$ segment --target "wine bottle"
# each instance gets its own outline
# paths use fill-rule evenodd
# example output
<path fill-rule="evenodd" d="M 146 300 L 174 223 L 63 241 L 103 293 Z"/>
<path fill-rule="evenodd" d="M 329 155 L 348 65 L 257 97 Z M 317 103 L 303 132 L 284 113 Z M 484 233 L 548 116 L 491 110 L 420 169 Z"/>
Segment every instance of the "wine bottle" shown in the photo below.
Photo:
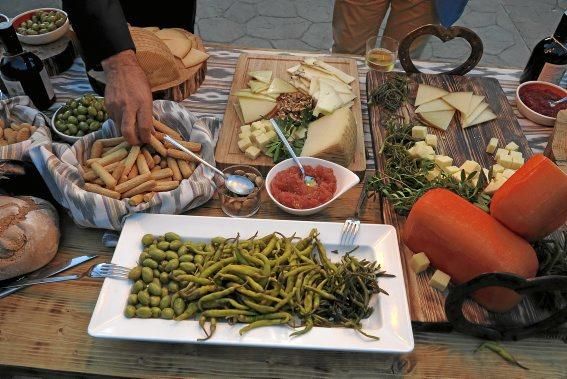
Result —
<path fill-rule="evenodd" d="M 562 16 L 561 20 L 556 30 L 552 36 L 543 39 L 535 46 L 520 79 L 521 84 L 526 81 L 537 80 L 559 84 L 567 68 L 567 10 Z"/>
<path fill-rule="evenodd" d="M 4 47 L 4 53 L 0 63 L 0 76 L 7 91 L 9 96 L 27 95 L 38 109 L 42 110 L 46 109 L 55 102 L 55 94 L 49 77 L 41 59 L 31 52 L 24 51 L 18 39 L 15 31 L 11 22 L 0 22 L 0 38 Z"/>

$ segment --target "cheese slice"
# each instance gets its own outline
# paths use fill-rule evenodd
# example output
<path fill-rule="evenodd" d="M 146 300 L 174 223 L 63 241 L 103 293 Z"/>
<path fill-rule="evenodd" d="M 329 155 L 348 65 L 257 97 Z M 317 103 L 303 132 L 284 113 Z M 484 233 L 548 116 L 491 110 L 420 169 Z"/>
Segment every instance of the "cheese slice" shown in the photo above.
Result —
<path fill-rule="evenodd" d="M 443 96 L 443 100 L 448 103 L 456 109 L 465 114 L 468 112 L 473 94 L 472 92 L 453 92 Z"/>
<path fill-rule="evenodd" d="M 419 113 L 419 117 L 430 126 L 435 127 L 442 130 L 447 130 L 453 117 L 455 113 L 455 110 L 443 110 L 445 111 L 427 112 Z"/>
<path fill-rule="evenodd" d="M 470 115 L 463 118 L 461 124 L 462 128 L 466 128 L 470 123 L 487 108 L 489 104 L 485 102 L 481 102 L 476 108 Z"/>
<path fill-rule="evenodd" d="M 453 110 L 454 108 L 442 99 L 438 99 L 425 103 L 421 105 L 416 108 L 415 113 L 430 112 L 448 110 Z"/>
<path fill-rule="evenodd" d="M 307 86 L 301 81 L 296 77 L 290 79 L 290 84 L 294 86 L 298 90 L 306 95 L 310 95 L 309 91 L 309 87 Z"/>
<path fill-rule="evenodd" d="M 274 78 L 269 87 L 267 90 L 267 93 L 272 94 L 290 93 L 297 92 L 297 90 L 294 86 L 287 82 L 281 79 L 276 77 L 277 78 Z"/>
<path fill-rule="evenodd" d="M 351 89 L 353 88 L 349 85 L 341 81 L 335 80 L 326 77 L 322 77 L 318 80 L 323 81 L 330 85 L 339 93 L 348 93 L 346 94 L 352 93 Z"/>
<path fill-rule="evenodd" d="M 356 146 L 356 122 L 353 113 L 349 108 L 343 107 L 330 114 L 310 123 L 308 129 L 307 136 L 300 156 L 310 156 L 328 160 L 346 167 L 352 163 Z"/>
<path fill-rule="evenodd" d="M 248 83 L 248 85 L 252 91 L 252 92 L 257 93 L 265 90 L 268 89 L 269 85 L 269 84 L 260 81 L 254 80 L 250 80 Z"/>
<path fill-rule="evenodd" d="M 332 74 L 345 83 L 349 84 L 355 80 L 356 78 L 352 76 L 347 74 L 339 69 L 327 63 L 320 60 L 314 60 L 314 66 L 325 69 L 328 72 Z"/>
<path fill-rule="evenodd" d="M 484 96 L 476 95 L 473 94 L 468 112 L 464 115 L 468 116 L 482 103 L 485 97 Z"/>
<path fill-rule="evenodd" d="M 301 64 L 294 72 L 293 70 L 293 74 L 303 77 L 309 80 L 313 80 L 315 78 L 322 77 L 327 78 L 331 80 L 336 80 L 336 76 L 321 71 L 313 68 L 309 66 Z"/>
<path fill-rule="evenodd" d="M 345 106 L 353 101 L 356 97 L 353 93 L 348 94 L 344 93 L 337 92 L 337 94 L 341 100 L 342 101 L 342 105 L 340 106 Z"/>
<path fill-rule="evenodd" d="M 317 103 L 313 111 L 313 115 L 317 116 L 320 114 L 328 115 L 332 113 L 343 105 L 343 101 L 332 87 L 324 82 L 320 82 L 320 90 L 319 90 Z"/>
<path fill-rule="evenodd" d="M 173 29 L 165 28 L 167 29 L 162 29 L 155 32 L 155 35 L 159 37 L 159 38 L 163 40 L 174 39 L 181 39 L 185 40 L 186 39 L 186 35 L 180 31 Z"/>
<path fill-rule="evenodd" d="M 272 111 L 275 107 L 276 103 L 272 101 L 268 101 L 260 99 L 245 97 L 239 97 L 238 100 L 244 123 L 249 123 L 255 121 L 264 117 Z"/>
<path fill-rule="evenodd" d="M 320 78 L 314 78 L 314 79 L 310 81 L 309 92 L 309 93 L 312 97 L 316 99 L 318 98 L 319 88 L 319 82 Z"/>
<path fill-rule="evenodd" d="M 415 107 L 420 105 L 440 98 L 448 94 L 446 90 L 436 87 L 424 84 L 419 84 L 418 88 L 415 103 Z"/>
<path fill-rule="evenodd" d="M 272 75 L 272 71 L 249 71 L 248 75 L 257 80 L 269 84 L 271 80 Z"/>
<path fill-rule="evenodd" d="M 476 125 L 496 119 L 497 117 L 490 109 L 486 109 L 466 126 L 467 127 L 468 127 Z"/>
<path fill-rule="evenodd" d="M 177 58 L 182 59 L 188 54 L 191 49 L 191 41 L 185 38 L 183 39 L 168 39 L 162 40 L 169 49 Z"/>
<path fill-rule="evenodd" d="M 262 94 L 250 92 L 249 90 L 242 90 L 237 92 L 234 95 L 240 98 L 244 97 L 245 98 L 249 98 L 268 101 L 276 103 L 276 100 L 271 97 Z"/>
<path fill-rule="evenodd" d="M 286 70 L 289 74 L 293 74 L 300 69 L 301 65 L 302 64 L 298 64 L 298 65 L 293 66 L 289 68 Z"/>
<path fill-rule="evenodd" d="M 192 67 L 201 63 L 207 60 L 209 56 L 208 54 L 201 51 L 197 49 L 191 49 L 188 53 L 182 60 L 184 67 L 189 68 L 187 67 Z"/>

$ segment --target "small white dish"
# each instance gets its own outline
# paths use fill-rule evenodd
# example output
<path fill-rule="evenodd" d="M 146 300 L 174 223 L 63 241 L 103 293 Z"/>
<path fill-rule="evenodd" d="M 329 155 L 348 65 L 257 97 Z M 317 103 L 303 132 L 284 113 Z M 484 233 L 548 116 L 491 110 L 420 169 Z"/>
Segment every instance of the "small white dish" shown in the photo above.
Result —
<path fill-rule="evenodd" d="M 56 118 L 60 111 L 64 108 L 66 104 L 63 104 L 56 110 L 52 116 L 51 121 L 51 128 L 53 132 L 57 135 L 64 141 L 72 145 L 73 144 L 77 141 L 83 137 L 81 137 L 71 136 L 61 132 L 55 127 Z M 73 100 L 77 100 L 81 98 L 83 96 L 80 96 Z M 98 98 L 102 98 L 104 97 L 96 96 L 94 97 Z M 84 134 L 86 135 L 93 132 L 91 132 Z"/>
<path fill-rule="evenodd" d="M 67 13 L 60 9 L 56 8 L 39 8 L 37 9 L 29 10 L 20 14 L 13 18 L 12 24 L 16 30 L 23 21 L 27 21 L 35 13 L 39 11 L 56 11 L 64 14 L 66 18 L 65 22 L 59 27 L 51 32 L 35 35 L 24 35 L 17 33 L 18 39 L 23 43 L 33 45 L 41 45 L 51 43 L 57 40 L 66 34 L 69 29 L 69 22 Z"/>
<path fill-rule="evenodd" d="M 324 209 L 344 193 L 360 182 L 359 177 L 350 170 L 332 162 L 317 158 L 309 157 L 297 157 L 303 165 L 317 166 L 319 165 L 332 169 L 337 181 L 337 187 L 335 193 L 331 199 L 325 203 L 313 208 L 303 209 L 296 209 L 287 207 L 276 200 L 271 191 L 271 183 L 276 174 L 295 165 L 294 161 L 290 158 L 279 163 L 271 169 L 266 177 L 266 189 L 269 196 L 278 207 L 288 213 L 300 216 L 305 216 L 314 214 Z"/>
<path fill-rule="evenodd" d="M 563 93 L 563 97 L 567 96 L 567 91 L 561 87 L 552 83 L 541 81 L 529 81 L 523 83 L 517 87 L 516 94 L 516 102 L 518 110 L 523 116 L 532 121 L 538 124 L 546 126 L 554 126 L 556 118 L 544 115 L 537 112 L 528 107 L 522 100 L 520 94 L 520 90 L 526 87 L 538 85 L 541 86 L 548 87 L 559 94 L 559 93 Z"/>

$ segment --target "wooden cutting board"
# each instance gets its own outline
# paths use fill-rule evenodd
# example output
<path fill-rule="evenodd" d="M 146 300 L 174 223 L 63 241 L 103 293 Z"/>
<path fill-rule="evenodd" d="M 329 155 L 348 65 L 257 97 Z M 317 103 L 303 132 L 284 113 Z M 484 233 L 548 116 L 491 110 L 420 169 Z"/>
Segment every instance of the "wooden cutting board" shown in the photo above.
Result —
<path fill-rule="evenodd" d="M 221 169 L 237 164 L 244 164 L 256 167 L 265 175 L 274 164 L 271 158 L 263 155 L 254 160 L 247 158 L 237 145 L 238 140 L 239 128 L 242 124 L 235 107 L 239 100 L 233 94 L 240 90 L 245 89 L 250 78 L 247 73 L 251 71 L 262 70 L 269 70 L 273 72 L 272 78 L 278 77 L 287 81 L 290 77 L 286 70 L 302 62 L 304 57 L 287 55 L 264 55 L 242 54 L 239 59 L 236 66 L 233 80 L 215 153 L 216 162 Z M 351 83 L 353 93 L 357 96 L 351 109 L 352 109 L 357 125 L 357 135 L 356 139 L 357 145 L 353 162 L 348 168 L 360 176 L 365 172 L 366 162 L 360 96 L 360 88 L 356 63 L 353 59 L 332 57 L 326 57 L 321 59 L 358 79 Z"/>
<path fill-rule="evenodd" d="M 491 137 L 499 138 L 499 148 L 512 141 L 519 145 L 519 149 L 526 158 L 532 156 L 532 152 L 512 110 L 497 80 L 490 78 L 477 78 L 442 75 L 412 74 L 408 76 L 412 79 L 410 103 L 414 102 L 418 83 L 423 83 L 453 91 L 472 91 L 477 95 L 483 95 L 498 118 L 490 122 L 468 128 L 463 130 L 454 118 L 449 128 L 446 132 L 433 128 L 428 128 L 428 132 L 438 135 L 438 153 L 454 157 L 454 165 L 459 166 L 467 159 L 475 160 L 484 167 L 488 168 L 495 163 L 493 156 L 484 152 Z M 401 241 L 404 230 L 405 217 L 396 214 L 389 202 L 384 201 L 382 208 L 384 223 L 393 225 L 398 231 L 403 264 L 412 320 L 423 326 L 446 322 L 444 307 L 445 295 L 429 286 L 429 280 L 434 270 L 417 275 L 409 267 L 409 261 L 413 254 Z M 490 313 L 472 301 L 465 304 L 465 313 L 472 322 L 488 324 L 529 324 L 548 314 L 535 306 L 533 302 L 527 298 L 511 312 L 503 314 Z M 379 106 L 369 106 L 371 132 L 375 151 L 377 170 L 383 171 L 382 155 L 379 153 L 385 133 L 382 123 L 383 113 Z M 367 94 L 383 82 L 391 73 L 370 72 L 367 77 Z M 455 241 L 458 245 L 458 236 Z"/>

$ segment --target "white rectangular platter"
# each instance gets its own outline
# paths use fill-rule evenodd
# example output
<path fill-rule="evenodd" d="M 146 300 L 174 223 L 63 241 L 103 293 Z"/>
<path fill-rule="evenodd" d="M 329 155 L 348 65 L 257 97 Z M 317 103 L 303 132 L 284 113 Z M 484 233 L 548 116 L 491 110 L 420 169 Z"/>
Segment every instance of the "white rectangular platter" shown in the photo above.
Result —
<path fill-rule="evenodd" d="M 360 247 L 353 255 L 360 259 L 364 258 L 371 261 L 377 261 L 386 272 L 396 276 L 392 278 L 379 278 L 379 286 L 390 294 L 375 295 L 371 301 L 374 311 L 370 317 L 362 322 L 363 329 L 370 334 L 380 337 L 379 341 L 371 340 L 351 329 L 314 327 L 308 334 L 297 337 L 289 337 L 294 330 L 287 326 L 260 327 L 240 336 L 238 331 L 243 325 L 229 325 L 223 322 L 218 323 L 214 337 L 204 342 L 196 341 L 204 336 L 196 320 L 177 321 L 157 319 L 127 319 L 123 313 L 132 282 L 125 280 L 105 279 L 88 328 L 88 333 L 93 337 L 164 342 L 193 343 L 232 346 L 246 346 L 375 352 L 402 353 L 412 351 L 414 344 L 406 292 L 396 233 L 392 225 L 362 224 L 356 243 Z M 307 236 L 312 228 L 318 228 L 321 240 L 329 251 L 336 249 L 339 243 L 342 223 L 335 223 L 261 219 L 246 219 L 148 214 L 135 214 L 126 221 L 111 263 L 129 267 L 134 267 L 142 249 L 141 238 L 145 233 L 160 234 L 175 232 L 184 239 L 207 240 L 216 236 L 232 237 L 239 233 L 242 238 L 247 238 L 258 232 L 260 236 L 277 231 L 285 235 Z M 340 261 L 340 254 L 329 254 L 332 261 Z"/>

